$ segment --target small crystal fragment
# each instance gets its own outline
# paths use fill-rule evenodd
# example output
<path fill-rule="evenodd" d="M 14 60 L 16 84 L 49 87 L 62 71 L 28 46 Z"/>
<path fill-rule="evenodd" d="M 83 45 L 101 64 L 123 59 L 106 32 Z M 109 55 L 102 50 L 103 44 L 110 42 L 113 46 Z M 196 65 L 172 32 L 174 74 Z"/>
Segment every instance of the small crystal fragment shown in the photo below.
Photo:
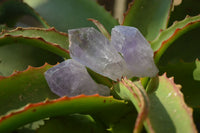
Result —
<path fill-rule="evenodd" d="M 110 43 L 108 39 L 95 29 L 91 27 L 89 28 L 85 28 L 69 30 L 69 38 L 70 44 L 69 48 L 70 52 L 70 56 L 77 61 L 93 70 L 94 71 L 107 77 L 112 78 L 110 79 L 115 80 L 120 79 L 122 75 L 127 75 L 128 71 L 126 64 L 124 60 L 117 51 Z"/>
<path fill-rule="evenodd" d="M 117 51 L 121 53 L 123 57 L 127 64 L 128 69 L 131 71 L 132 75 L 132 76 L 141 77 L 151 77 L 155 76 L 158 72 L 158 70 L 154 62 L 153 55 L 154 57 L 153 51 L 150 45 L 143 36 L 137 28 L 126 26 L 116 26 L 112 29 L 111 36 L 111 43 L 117 50 Z"/>
<path fill-rule="evenodd" d="M 45 72 L 45 77 L 50 88 L 54 93 L 60 96 L 66 96 L 70 97 L 82 94 L 88 95 L 97 94 L 101 95 L 106 96 L 110 95 L 110 90 L 108 87 L 95 83 L 88 73 L 85 67 L 81 64 L 72 59 L 69 59 L 53 67 Z"/>

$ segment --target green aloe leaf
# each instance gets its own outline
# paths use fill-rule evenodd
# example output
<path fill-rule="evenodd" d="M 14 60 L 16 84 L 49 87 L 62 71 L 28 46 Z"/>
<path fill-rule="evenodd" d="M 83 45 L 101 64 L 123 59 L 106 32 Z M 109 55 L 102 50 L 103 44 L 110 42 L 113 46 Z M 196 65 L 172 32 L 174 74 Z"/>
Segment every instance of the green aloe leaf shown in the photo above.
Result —
<path fill-rule="evenodd" d="M 188 105 L 192 107 L 199 107 L 200 105 L 200 95 L 199 97 L 200 91 L 200 82 L 199 80 L 195 80 L 196 77 L 197 79 L 197 75 L 194 74 L 199 72 L 199 65 L 200 63 L 197 59 L 196 62 L 186 63 L 182 61 L 181 61 L 174 63 L 170 63 L 167 65 L 163 66 L 159 66 L 160 73 L 167 72 L 169 76 L 174 76 L 175 78 L 175 82 L 182 85 L 182 87 L 181 91 L 183 92 L 185 100 Z"/>
<path fill-rule="evenodd" d="M 133 132 L 136 133 L 140 132 L 143 126 L 143 123 L 146 118 L 148 114 L 149 106 L 149 100 L 145 90 L 144 89 L 142 85 L 139 81 L 135 81 L 133 82 L 125 78 L 126 79 L 123 79 L 118 83 L 114 85 L 114 90 L 122 99 L 131 101 L 134 105 L 137 111 L 138 111 L 138 115 L 135 123 L 135 127 Z"/>
<path fill-rule="evenodd" d="M 54 27 L 46 29 L 42 28 L 23 28 L 19 27 L 13 30 L 7 31 L 3 31 L 0 35 L 0 37 L 2 37 L 6 35 L 16 36 L 20 36 L 33 38 L 37 38 L 39 37 L 43 39 L 48 42 L 53 43 L 60 46 L 61 47 L 67 50 L 69 47 L 68 34 L 61 32 L 57 31 Z"/>
<path fill-rule="evenodd" d="M 67 50 L 68 46 L 68 38 L 66 34 L 58 32 L 54 28 L 46 29 L 48 30 L 43 29 L 27 28 L 26 29 L 20 28 L 16 28 L 18 29 L 8 32 L 3 32 L 0 37 L 0 71 L 1 75 L 6 76 L 10 75 L 13 71 L 18 70 L 16 71 L 21 71 L 26 69 L 28 65 L 35 66 L 40 66 L 47 62 L 51 64 L 55 64 L 58 62 L 64 61 L 62 57 L 67 58 L 69 58 L 69 51 Z"/>
<path fill-rule="evenodd" d="M 160 30 L 162 30 L 166 29 L 168 22 L 170 11 L 171 13 L 172 0 L 134 0 L 129 6 L 129 8 L 127 12 L 125 14 L 123 25 L 132 26 L 137 27 L 146 38 L 149 42 L 150 41 L 154 40 L 157 35 L 159 34 Z"/>
<path fill-rule="evenodd" d="M 29 104 L 22 108 L 18 110 L 13 111 L 5 115 L 0 118 L 0 132 L 8 132 L 12 131 L 17 128 L 24 125 L 24 124 L 45 118 L 77 113 L 88 114 L 98 117 L 102 119 L 105 118 L 109 119 L 109 118 L 113 119 L 118 120 L 124 115 L 128 113 L 130 110 L 127 103 L 122 100 L 117 100 L 112 97 L 105 97 L 97 95 L 89 96 L 80 95 L 80 96 L 70 98 L 64 97 L 54 100 L 48 100 L 38 103 L 33 104 Z"/>
<path fill-rule="evenodd" d="M 151 80 L 149 85 L 147 89 L 148 96 L 150 101 L 150 107 L 149 111 L 148 120 L 155 132 L 162 133 L 184 133 L 182 132 L 191 133 L 197 133 L 197 131 L 195 125 L 193 121 L 192 113 L 192 109 L 187 106 L 184 101 L 183 95 L 180 90 L 181 86 L 174 83 L 174 79 L 172 78 L 167 78 L 165 73 L 164 75 L 154 78 Z M 150 130 L 147 126 L 146 130 Z"/>
<path fill-rule="evenodd" d="M 185 61 L 186 62 L 192 62 L 198 58 L 200 59 L 200 52 L 199 54 L 200 44 L 199 46 L 200 42 L 199 38 L 200 30 L 200 26 L 196 28 L 189 31 L 173 42 L 167 49 L 161 57 L 159 61 L 159 65 L 167 65 L 169 63 L 175 63 L 180 61 L 181 60 Z"/>
<path fill-rule="evenodd" d="M 0 13 L 1 11 L 0 18 L 0 22 L 1 24 L 5 24 L 10 27 L 14 27 L 20 18 L 24 17 L 25 16 L 29 16 L 35 18 L 32 21 L 35 19 L 36 20 L 40 23 L 39 24 L 46 28 L 48 28 L 49 27 L 47 23 L 34 11 L 31 7 L 24 3 L 20 0 L 2 0 L 0 6 Z"/>
<path fill-rule="evenodd" d="M 184 42 L 176 42 L 176 43 L 174 42 L 180 38 L 183 38 L 179 36 L 181 36 L 188 32 L 190 30 L 197 29 L 196 33 L 197 32 L 200 30 L 198 30 L 200 26 L 200 14 L 199 16 L 191 17 L 187 17 L 183 20 L 179 22 L 175 22 L 172 26 L 165 30 L 161 32 L 157 38 L 153 41 L 151 42 L 152 48 L 155 52 L 156 50 L 155 57 L 155 61 L 158 63 L 161 57 L 164 53 L 170 45 L 174 45 L 172 44 L 179 46 L 178 48 L 174 48 L 175 52 L 174 50 L 173 55 L 179 55 L 182 51 L 182 54 L 186 55 L 182 50 L 186 50 L 188 54 L 188 49 L 192 47 L 196 49 L 198 48 L 194 47 L 197 46 L 198 47 L 195 42 L 193 44 L 190 40 L 190 42 L 182 41 Z M 170 53 L 165 56 L 170 59 L 165 60 L 164 58 L 165 63 L 167 60 L 171 59 L 170 56 L 171 52 L 168 52 Z M 195 45 L 195 46 L 188 47 L 188 44 L 189 43 L 191 43 L 191 45 Z M 195 38 L 195 33 L 189 38 Z M 184 49 L 183 46 L 187 47 L 187 48 Z M 178 52 L 176 51 L 180 50 L 180 52 Z M 186 44 L 183 43 L 187 42 L 186 43 Z M 185 38 L 184 36 L 183 39 Z M 176 53 L 180 53 L 178 54 Z"/>
<path fill-rule="evenodd" d="M 46 64 L 44 66 L 35 68 L 34 67 L 30 67 L 29 66 L 27 70 L 21 72 L 17 72 L 12 75 L 8 77 L 0 77 L 0 115 L 2 115 L 11 110 L 20 108 L 20 107 L 24 106 L 29 103 L 32 103 L 39 102 L 48 98 L 52 99 L 53 98 L 58 98 L 58 96 L 57 96 L 51 92 L 44 77 L 44 72 L 53 66 Z"/>
<path fill-rule="evenodd" d="M 93 18 L 101 22 L 105 27 L 108 31 L 111 31 L 111 28 L 118 24 L 117 20 L 116 20 L 112 17 L 110 13 L 109 13 L 102 7 L 98 5 L 96 1 L 92 0 L 60 0 L 59 2 L 52 0 L 40 1 L 42 0 L 33 0 L 35 1 L 29 0 L 24 0 L 37 11 L 51 26 L 55 26 L 58 30 L 67 32 L 68 29 L 72 29 L 76 28 L 93 26 L 93 24 L 86 19 L 91 18 Z"/>

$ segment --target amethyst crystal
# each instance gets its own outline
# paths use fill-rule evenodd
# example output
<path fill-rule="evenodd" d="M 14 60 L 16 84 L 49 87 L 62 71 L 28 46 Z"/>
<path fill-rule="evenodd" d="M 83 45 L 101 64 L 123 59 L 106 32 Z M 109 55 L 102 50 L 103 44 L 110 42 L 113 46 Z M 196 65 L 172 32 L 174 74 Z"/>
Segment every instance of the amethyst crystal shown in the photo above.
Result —
<path fill-rule="evenodd" d="M 116 26 L 112 31 L 111 42 L 99 32 L 93 28 L 85 28 L 69 30 L 69 38 L 70 44 L 69 48 L 72 59 L 67 60 L 52 68 L 45 72 L 45 77 L 50 87 L 53 92 L 60 96 L 64 96 L 65 95 L 70 97 L 82 94 L 89 95 L 95 94 L 97 93 L 101 95 L 108 96 L 110 93 L 110 89 L 102 85 L 97 84 L 90 76 L 87 71 L 85 67 L 86 66 L 98 73 L 115 80 L 124 76 L 130 78 L 135 76 L 138 77 L 153 77 L 158 73 L 158 69 L 154 63 L 153 56 L 153 51 L 150 45 L 136 28 L 132 27 L 124 26 Z"/>
<path fill-rule="evenodd" d="M 137 28 L 126 26 L 116 26 L 112 29 L 111 38 L 111 43 L 117 50 L 117 51 L 121 53 L 126 63 L 128 68 L 131 72 L 132 78 L 133 76 L 140 77 L 151 77 L 155 76 L 158 72 L 158 70 L 154 62 L 153 56 L 154 56 L 153 50 L 152 50 L 150 45 L 143 36 Z"/>
<path fill-rule="evenodd" d="M 108 87 L 95 83 L 93 79 L 91 78 L 86 69 L 83 65 L 75 61 L 76 60 L 69 59 L 53 67 L 45 72 L 45 77 L 47 81 L 49 86 L 54 93 L 60 96 L 66 96 L 70 97 L 82 94 L 88 95 L 97 94 L 101 95 L 106 96 L 110 95 L 110 90 Z"/>
<path fill-rule="evenodd" d="M 112 80 L 116 80 L 122 76 L 122 75 L 126 75 L 125 76 L 129 73 L 126 64 L 124 60 L 117 51 L 110 43 L 108 39 L 95 29 L 91 27 L 92 28 L 85 28 L 69 30 L 69 38 L 70 44 L 69 48 L 70 52 L 70 56 L 77 61 L 93 70 L 94 71 L 107 77 L 111 78 Z"/>

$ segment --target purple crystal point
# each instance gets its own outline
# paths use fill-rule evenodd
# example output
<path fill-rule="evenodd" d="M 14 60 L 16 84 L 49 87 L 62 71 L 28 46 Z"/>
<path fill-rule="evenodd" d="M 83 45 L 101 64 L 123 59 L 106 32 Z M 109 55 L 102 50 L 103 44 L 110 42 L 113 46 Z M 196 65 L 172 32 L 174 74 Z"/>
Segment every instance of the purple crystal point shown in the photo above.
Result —
<path fill-rule="evenodd" d="M 112 80 L 116 80 L 126 73 L 128 73 L 127 70 L 128 70 L 126 64 L 124 60 L 118 53 L 116 49 L 110 43 L 108 39 L 95 29 L 91 27 L 89 28 L 85 28 L 69 30 L 69 38 L 70 44 L 69 48 L 70 52 L 70 56 L 77 61 L 93 70 L 94 71 L 107 77 L 111 78 Z"/>
<path fill-rule="evenodd" d="M 106 96 L 110 95 L 110 90 L 108 87 L 95 83 L 88 73 L 85 67 L 79 63 L 72 59 L 69 59 L 53 67 L 45 72 L 45 77 L 50 88 L 54 93 L 60 96 L 66 96 L 70 97 L 82 94 L 88 95 L 97 94 L 101 95 Z"/>
<path fill-rule="evenodd" d="M 116 26 L 112 29 L 111 38 L 111 43 L 117 50 L 117 51 L 121 53 L 123 57 L 127 64 L 128 69 L 131 71 L 132 75 L 132 76 L 143 77 L 151 77 L 155 76 L 158 72 L 158 70 L 154 62 L 153 55 L 154 57 L 153 51 L 150 45 L 137 28 L 126 26 Z"/>

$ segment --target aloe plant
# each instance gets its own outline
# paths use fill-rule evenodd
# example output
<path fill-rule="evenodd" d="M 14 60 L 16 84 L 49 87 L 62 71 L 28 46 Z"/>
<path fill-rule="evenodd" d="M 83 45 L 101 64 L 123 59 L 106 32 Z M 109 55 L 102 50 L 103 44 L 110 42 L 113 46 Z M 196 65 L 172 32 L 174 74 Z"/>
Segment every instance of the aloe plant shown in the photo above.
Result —
<path fill-rule="evenodd" d="M 200 2 L 197 0 L 182 0 L 181 5 L 175 6 L 175 1 L 171 0 L 133 0 L 130 4 L 124 16 L 123 23 L 119 23 L 115 18 L 94 0 L 62 0 L 58 1 L 50 0 L 23 0 L 2 0 L 0 3 L 0 26 L 1 30 L 0 39 L 0 133 L 11 133 L 38 132 L 36 133 L 71 132 L 75 133 L 84 132 L 111 133 L 137 133 L 141 132 L 158 133 L 194 133 L 200 130 L 200 61 L 199 47 L 200 17 Z M 129 77 L 123 76 L 115 80 L 100 74 L 94 69 L 86 67 L 90 80 L 94 80 L 97 84 L 101 84 L 110 89 L 110 96 L 100 96 L 99 94 L 87 95 L 82 94 L 70 97 L 64 96 L 61 97 L 52 92 L 45 78 L 44 73 L 60 63 L 69 59 L 71 60 L 71 55 L 69 37 L 67 31 L 73 29 L 78 29 L 88 27 L 92 27 L 98 29 L 108 40 L 112 38 L 110 34 L 112 28 L 118 25 L 136 27 L 150 44 L 154 54 L 154 61 L 160 72 L 151 77 Z M 124 52 L 119 56 L 125 59 Z M 83 84 L 90 84 L 89 80 Z M 75 82 L 80 82 L 77 78 Z"/>

